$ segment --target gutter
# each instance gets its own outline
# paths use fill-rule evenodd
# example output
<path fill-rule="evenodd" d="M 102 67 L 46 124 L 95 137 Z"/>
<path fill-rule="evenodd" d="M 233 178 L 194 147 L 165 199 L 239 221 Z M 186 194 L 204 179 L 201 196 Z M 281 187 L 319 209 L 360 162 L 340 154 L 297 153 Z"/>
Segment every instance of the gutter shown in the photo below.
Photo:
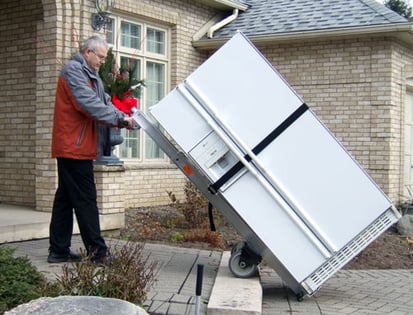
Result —
<path fill-rule="evenodd" d="M 249 35 L 246 33 L 247 37 L 256 44 L 265 43 L 293 42 L 314 39 L 325 39 L 360 36 L 391 36 L 396 37 L 413 46 L 413 25 L 410 21 L 409 23 L 404 23 L 381 26 L 355 27 L 312 31 L 298 32 L 278 33 L 266 35 Z M 203 39 L 192 42 L 193 47 L 200 49 L 216 49 L 226 42 L 231 37 L 224 37 L 226 38 Z"/>
<path fill-rule="evenodd" d="M 211 26 L 207 32 L 207 37 L 209 38 L 213 38 L 213 36 L 214 32 L 218 30 L 228 24 L 235 20 L 238 17 L 239 9 L 235 8 L 237 9 L 234 9 L 232 14 L 221 21 Z"/>
<path fill-rule="evenodd" d="M 240 9 L 244 11 L 248 9 L 248 5 L 240 3 L 235 1 L 227 0 L 215 0 L 215 2 L 220 3 L 229 7 L 237 8 Z"/>
<path fill-rule="evenodd" d="M 203 3 L 209 6 L 223 10 L 228 10 L 228 8 L 234 9 L 236 8 L 242 11 L 246 11 L 249 7 L 249 5 L 244 3 L 239 2 L 241 1 L 225 0 L 194 0 Z"/>

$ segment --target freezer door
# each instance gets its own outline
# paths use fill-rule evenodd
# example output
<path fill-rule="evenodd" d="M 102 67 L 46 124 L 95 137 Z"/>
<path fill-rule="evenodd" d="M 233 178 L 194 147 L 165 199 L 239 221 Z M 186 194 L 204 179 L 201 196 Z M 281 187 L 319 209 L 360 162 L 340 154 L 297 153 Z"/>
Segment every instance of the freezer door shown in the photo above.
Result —
<path fill-rule="evenodd" d="M 174 139 L 184 152 L 188 152 L 210 133 L 212 129 L 199 114 L 191 104 L 193 102 L 197 102 L 192 97 L 191 102 L 178 92 L 178 86 L 159 102 L 154 106 L 151 107 L 149 112 L 161 125 L 170 136 Z"/>
<path fill-rule="evenodd" d="M 303 101 L 275 69 L 242 34 L 238 33 L 195 71 L 185 79 L 184 86 L 220 125 L 222 121 L 237 134 L 247 147 L 252 148 L 273 131 L 274 127 L 279 125 L 293 112 L 302 105 Z"/>

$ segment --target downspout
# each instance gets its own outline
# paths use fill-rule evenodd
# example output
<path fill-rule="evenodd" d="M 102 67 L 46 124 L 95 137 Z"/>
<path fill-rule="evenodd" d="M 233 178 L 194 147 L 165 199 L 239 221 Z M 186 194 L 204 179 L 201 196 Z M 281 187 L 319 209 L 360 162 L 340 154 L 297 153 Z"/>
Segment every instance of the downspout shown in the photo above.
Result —
<path fill-rule="evenodd" d="M 239 9 L 234 9 L 232 14 L 221 21 L 211 26 L 207 32 L 207 37 L 212 39 L 214 32 L 228 24 L 235 20 L 238 16 Z"/>

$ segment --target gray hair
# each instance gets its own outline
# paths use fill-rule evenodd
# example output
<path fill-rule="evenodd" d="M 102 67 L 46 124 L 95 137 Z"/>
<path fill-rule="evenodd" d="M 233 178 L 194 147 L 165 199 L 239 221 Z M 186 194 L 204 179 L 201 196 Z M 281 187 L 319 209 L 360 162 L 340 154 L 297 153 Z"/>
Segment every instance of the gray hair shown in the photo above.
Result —
<path fill-rule="evenodd" d="M 95 35 L 96 36 L 92 36 L 85 40 L 82 46 L 81 47 L 80 51 L 82 54 L 86 52 L 86 50 L 90 48 L 90 49 L 95 50 L 102 46 L 103 46 L 106 48 L 108 48 L 108 44 L 107 43 L 104 39 L 100 37 Z"/>

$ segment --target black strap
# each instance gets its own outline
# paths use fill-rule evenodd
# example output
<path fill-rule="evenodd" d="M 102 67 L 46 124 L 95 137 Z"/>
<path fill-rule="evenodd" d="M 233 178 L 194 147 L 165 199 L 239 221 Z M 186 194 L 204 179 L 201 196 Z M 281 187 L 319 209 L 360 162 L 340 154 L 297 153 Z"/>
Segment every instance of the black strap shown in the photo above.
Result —
<path fill-rule="evenodd" d="M 208 214 L 210 226 L 210 231 L 216 231 L 215 223 L 214 222 L 213 210 L 213 206 L 209 201 L 208 206 Z"/>
<path fill-rule="evenodd" d="M 251 150 L 256 156 L 261 152 L 274 140 L 290 126 L 303 114 L 308 110 L 308 106 L 304 103 L 299 107 L 289 116 L 277 127 L 266 137 L 257 145 Z M 213 184 L 208 188 L 211 193 L 216 194 L 219 189 L 231 178 L 237 173 L 244 167 L 243 163 L 239 161 Z M 249 162 L 253 159 L 249 155 L 245 155 L 243 158 Z"/>

